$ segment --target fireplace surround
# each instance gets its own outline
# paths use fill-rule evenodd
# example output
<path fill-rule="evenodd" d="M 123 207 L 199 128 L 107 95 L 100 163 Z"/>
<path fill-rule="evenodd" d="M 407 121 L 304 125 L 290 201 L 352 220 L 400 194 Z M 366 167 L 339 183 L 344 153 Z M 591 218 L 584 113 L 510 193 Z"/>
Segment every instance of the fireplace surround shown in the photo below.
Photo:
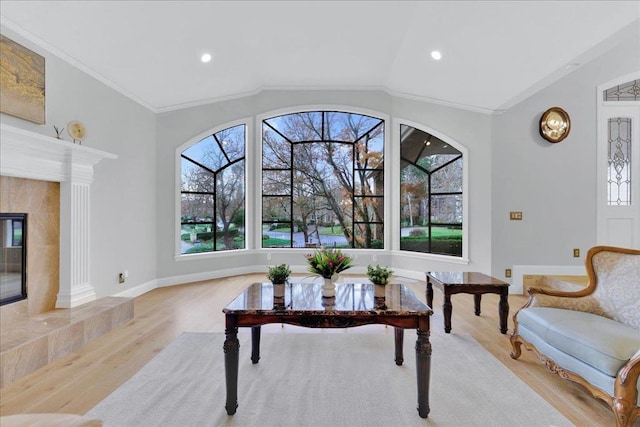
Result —
<path fill-rule="evenodd" d="M 90 281 L 90 236 L 89 232 L 90 220 L 90 190 L 94 177 L 94 165 L 104 159 L 117 159 L 117 155 L 68 142 L 4 124 L 0 124 L 0 175 L 5 176 L 55 182 L 60 182 L 60 213 L 59 260 L 59 289 L 56 299 L 56 308 L 69 308 L 79 306 L 96 298 L 95 291 Z"/>

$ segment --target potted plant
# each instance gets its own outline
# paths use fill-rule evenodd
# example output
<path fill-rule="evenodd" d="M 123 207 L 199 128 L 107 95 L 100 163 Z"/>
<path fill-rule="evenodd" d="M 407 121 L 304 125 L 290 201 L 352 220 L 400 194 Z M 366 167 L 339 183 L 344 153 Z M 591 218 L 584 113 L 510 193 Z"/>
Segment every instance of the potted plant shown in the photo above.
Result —
<path fill-rule="evenodd" d="M 271 267 L 269 267 L 267 276 L 270 281 L 274 284 L 284 284 L 291 274 L 291 270 L 287 264 L 281 264 Z"/>
<path fill-rule="evenodd" d="M 337 279 L 337 274 L 351 267 L 351 258 L 343 254 L 340 249 L 322 247 L 311 254 L 307 254 L 306 257 L 309 267 L 310 272 L 321 276 L 325 279 L 322 289 L 322 296 L 329 297 L 335 296 L 335 285 L 333 282 Z"/>
<path fill-rule="evenodd" d="M 385 267 L 381 267 L 377 264 L 374 268 L 372 265 L 368 265 L 367 270 L 367 275 L 369 279 L 373 284 L 378 285 L 387 285 L 389 282 L 389 277 L 392 275 L 393 271 Z"/>
<path fill-rule="evenodd" d="M 310 254 L 306 255 L 307 261 L 309 265 L 309 271 L 319 275 L 326 279 L 330 279 L 339 273 L 351 267 L 351 258 L 348 256 L 343 254 L 340 249 L 333 248 L 329 249 L 323 247 L 316 250 L 314 254 Z"/>

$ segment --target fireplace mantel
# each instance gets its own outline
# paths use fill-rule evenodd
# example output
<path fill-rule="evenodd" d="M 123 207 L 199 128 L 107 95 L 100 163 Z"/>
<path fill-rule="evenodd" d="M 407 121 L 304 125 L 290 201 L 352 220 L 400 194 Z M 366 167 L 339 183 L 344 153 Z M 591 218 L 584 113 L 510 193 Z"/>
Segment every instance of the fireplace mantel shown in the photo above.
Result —
<path fill-rule="evenodd" d="M 66 308 L 74 307 L 96 299 L 94 287 L 90 283 L 89 231 L 90 227 L 90 186 L 94 178 L 94 165 L 104 159 L 117 159 L 117 155 L 87 147 L 0 123 L 0 175 L 48 181 L 60 182 L 60 287 L 55 307 Z"/>

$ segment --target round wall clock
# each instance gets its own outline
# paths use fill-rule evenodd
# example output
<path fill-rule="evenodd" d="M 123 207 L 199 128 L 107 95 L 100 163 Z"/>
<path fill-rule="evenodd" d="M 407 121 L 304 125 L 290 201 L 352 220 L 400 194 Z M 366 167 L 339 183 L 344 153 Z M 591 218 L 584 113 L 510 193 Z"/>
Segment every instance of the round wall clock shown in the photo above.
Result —
<path fill-rule="evenodd" d="M 563 109 L 559 107 L 552 107 L 543 113 L 540 120 L 540 135 L 545 139 L 552 143 L 558 143 L 567 137 L 570 131 L 570 119 L 568 113 Z"/>

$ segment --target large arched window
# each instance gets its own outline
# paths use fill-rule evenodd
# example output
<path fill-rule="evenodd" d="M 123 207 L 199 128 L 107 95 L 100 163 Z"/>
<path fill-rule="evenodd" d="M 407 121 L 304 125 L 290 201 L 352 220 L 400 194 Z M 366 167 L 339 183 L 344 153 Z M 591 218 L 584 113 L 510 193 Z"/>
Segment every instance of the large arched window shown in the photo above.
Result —
<path fill-rule="evenodd" d="M 223 130 L 208 136 L 181 152 L 181 254 L 231 250 L 245 248 L 245 159 L 246 125 L 237 125 Z"/>
<path fill-rule="evenodd" d="M 383 195 L 384 179 L 384 120 L 375 117 L 347 112 L 325 111 L 314 111 L 289 114 L 265 119 L 262 123 L 262 247 L 312 247 L 321 245 L 354 248 L 383 248 L 384 199 Z"/>
<path fill-rule="evenodd" d="M 463 240 L 463 154 L 450 144 L 431 134 L 407 125 L 400 125 L 400 155 L 401 159 L 400 182 L 400 219 L 401 223 L 400 250 L 448 255 L 462 257 Z"/>

